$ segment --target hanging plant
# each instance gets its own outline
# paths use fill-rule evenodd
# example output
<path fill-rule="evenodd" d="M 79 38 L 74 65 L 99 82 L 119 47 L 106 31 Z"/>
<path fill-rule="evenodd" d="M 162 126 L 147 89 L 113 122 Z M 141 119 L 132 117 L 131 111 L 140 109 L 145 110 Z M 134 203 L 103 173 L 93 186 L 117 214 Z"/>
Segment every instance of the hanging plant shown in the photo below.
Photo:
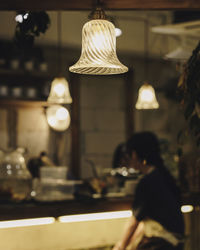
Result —
<path fill-rule="evenodd" d="M 188 123 L 188 126 L 191 133 L 195 136 L 196 140 L 197 146 L 200 147 L 200 52 L 200 42 L 194 50 L 191 57 L 185 65 L 182 73 L 179 79 L 178 88 L 180 98 L 180 102 L 183 109 L 185 118 Z"/>
<path fill-rule="evenodd" d="M 35 12 L 31 12 L 21 11 L 22 12 L 18 12 L 15 19 L 17 23 L 15 31 L 14 41 L 18 48 L 25 51 L 31 49 L 33 46 L 35 38 L 36 37 L 40 36 L 41 33 L 45 33 L 48 28 L 50 24 L 50 20 L 48 14 L 44 11 Z"/>

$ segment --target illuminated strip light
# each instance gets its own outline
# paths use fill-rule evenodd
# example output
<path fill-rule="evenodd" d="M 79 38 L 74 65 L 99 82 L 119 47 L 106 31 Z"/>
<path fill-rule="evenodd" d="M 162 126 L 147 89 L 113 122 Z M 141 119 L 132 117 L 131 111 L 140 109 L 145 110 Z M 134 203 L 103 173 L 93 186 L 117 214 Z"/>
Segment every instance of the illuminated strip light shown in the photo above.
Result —
<path fill-rule="evenodd" d="M 33 226 L 40 225 L 51 224 L 55 222 L 55 218 L 51 217 L 44 217 L 46 218 L 42 218 L 26 219 L 18 220 L 2 221 L 0 223 L 0 228 L 9 228 L 20 227 Z"/>
<path fill-rule="evenodd" d="M 62 216 L 58 217 L 59 222 L 63 223 L 72 222 L 90 221 L 102 220 L 113 219 L 124 218 L 128 218 L 132 216 L 132 211 L 130 210 L 124 210 L 126 211 L 108 212 L 96 213 L 84 214 L 76 215 Z"/>
<path fill-rule="evenodd" d="M 187 213 L 192 212 L 194 208 L 193 207 L 192 205 L 184 205 L 182 206 L 181 207 L 181 212 L 183 213 Z"/>

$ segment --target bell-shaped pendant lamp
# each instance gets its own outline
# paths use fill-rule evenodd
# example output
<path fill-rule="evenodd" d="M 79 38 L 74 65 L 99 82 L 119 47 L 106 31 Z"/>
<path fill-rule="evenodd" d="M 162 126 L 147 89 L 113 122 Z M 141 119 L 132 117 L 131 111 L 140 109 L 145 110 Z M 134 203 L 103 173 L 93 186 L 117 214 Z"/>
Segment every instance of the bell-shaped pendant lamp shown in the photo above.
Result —
<path fill-rule="evenodd" d="M 51 85 L 51 88 L 49 96 L 47 100 L 47 102 L 51 103 L 64 104 L 68 104 L 72 103 L 72 99 L 70 94 L 69 87 L 67 80 L 63 77 L 58 77 L 54 79 Z"/>
<path fill-rule="evenodd" d="M 138 109 L 158 109 L 159 107 L 159 103 L 157 101 L 154 88 L 149 84 L 147 83 L 145 83 L 140 87 L 137 101 L 135 106 L 137 110 Z"/>
<path fill-rule="evenodd" d="M 60 131 L 60 132 L 64 131 L 69 127 L 71 120 L 69 112 L 66 108 L 61 106 L 62 105 L 53 105 L 49 107 L 48 107 L 46 111 L 46 113 L 47 121 L 49 125 L 53 130 Z"/>
<path fill-rule="evenodd" d="M 69 68 L 70 72 L 83 74 L 102 75 L 119 74 L 127 72 L 128 68 L 121 63 L 118 58 L 116 52 L 116 41 L 115 28 L 113 24 L 109 21 L 105 19 L 105 15 L 102 15 L 102 9 L 96 9 L 95 15 L 93 20 L 88 21 L 83 27 L 82 32 L 82 50 L 80 58 L 76 64 L 73 65 Z M 98 10 L 100 14 L 98 16 Z"/>
<path fill-rule="evenodd" d="M 62 62 L 61 58 L 62 52 L 61 39 L 61 35 L 62 27 L 61 29 L 62 22 L 61 13 L 60 10 L 57 14 L 57 30 L 58 42 L 57 51 L 58 49 L 57 58 L 57 73 L 58 77 L 54 78 L 54 79 L 51 84 L 51 87 L 50 92 L 48 97 L 47 102 L 57 104 L 68 104 L 72 103 L 72 100 L 69 89 L 69 85 L 67 81 L 64 77 L 61 77 L 61 66 Z"/>

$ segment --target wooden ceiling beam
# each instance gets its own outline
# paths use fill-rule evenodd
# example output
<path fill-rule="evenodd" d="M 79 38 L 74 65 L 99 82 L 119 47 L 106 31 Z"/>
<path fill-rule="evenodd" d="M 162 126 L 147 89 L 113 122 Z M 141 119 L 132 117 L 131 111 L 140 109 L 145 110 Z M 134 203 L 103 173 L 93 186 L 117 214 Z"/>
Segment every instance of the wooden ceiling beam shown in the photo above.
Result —
<path fill-rule="evenodd" d="M 58 10 L 89 10 L 93 8 L 96 1 L 94 0 L 37 0 L 0 0 L 0 10 Z M 195 9 L 200 8 L 200 0 L 100 0 L 103 2 L 105 9 L 109 10 L 143 10 L 147 9 L 152 10 L 161 10 L 168 9 L 172 10 L 183 9 Z"/>

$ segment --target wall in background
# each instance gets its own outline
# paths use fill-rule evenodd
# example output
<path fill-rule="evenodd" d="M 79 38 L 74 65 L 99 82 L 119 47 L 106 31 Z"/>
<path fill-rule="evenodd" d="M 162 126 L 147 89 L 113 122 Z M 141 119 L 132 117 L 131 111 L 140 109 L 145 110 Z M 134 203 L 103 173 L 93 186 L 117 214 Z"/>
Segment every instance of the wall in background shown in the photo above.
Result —
<path fill-rule="evenodd" d="M 125 111 L 125 82 L 122 76 L 117 75 L 115 76 L 80 76 L 80 122 L 81 142 L 79 146 L 81 150 L 81 167 L 82 177 L 91 176 L 91 167 L 84 159 L 89 159 L 93 161 L 95 165 L 101 168 L 111 168 L 113 153 L 118 144 L 126 140 Z M 150 58 L 147 62 L 143 57 L 139 57 L 133 54 L 129 55 L 119 54 L 120 60 L 126 65 L 134 69 L 133 107 L 128 107 L 135 110 L 135 115 L 129 119 L 134 119 L 134 123 L 135 131 L 150 130 L 154 132 L 160 137 L 164 138 L 171 143 L 173 150 L 175 150 L 177 145 L 176 137 L 178 131 L 184 121 L 177 102 L 166 98 L 166 88 L 170 79 L 177 75 L 175 69 L 175 65 L 167 61 Z M 16 127 L 17 134 L 16 138 L 18 146 L 22 146 L 28 148 L 28 153 L 27 158 L 38 155 L 42 151 L 46 151 L 52 159 L 59 158 L 59 165 L 70 165 L 71 140 L 70 127 L 65 133 L 60 133 L 58 138 L 57 133 L 51 130 L 47 124 L 44 110 L 42 109 L 19 109 L 17 113 L 18 115 L 18 123 Z M 137 92 L 139 88 L 146 80 L 156 88 L 156 92 L 160 106 L 159 110 L 137 111 L 134 106 L 137 98 Z M 44 47 L 43 51 L 48 68 L 45 74 L 50 76 L 53 79 L 56 75 L 56 47 Z M 62 71 L 64 76 L 69 80 L 68 66 L 78 59 L 79 55 L 79 51 L 67 48 L 62 51 Z M 0 143 L 0 147 L 4 148 L 8 147 L 9 136 L 8 125 L 7 112 L 2 109 L 1 124 L 1 129 L 2 139 Z M 37 69 L 33 69 L 32 74 L 38 73 Z M 174 119 L 179 116 L 178 122 L 174 123 Z M 51 80 L 48 86 L 44 85 L 45 89 L 49 89 Z M 176 89 L 176 81 L 172 87 Z M 148 67 L 145 66 L 148 62 Z"/>

